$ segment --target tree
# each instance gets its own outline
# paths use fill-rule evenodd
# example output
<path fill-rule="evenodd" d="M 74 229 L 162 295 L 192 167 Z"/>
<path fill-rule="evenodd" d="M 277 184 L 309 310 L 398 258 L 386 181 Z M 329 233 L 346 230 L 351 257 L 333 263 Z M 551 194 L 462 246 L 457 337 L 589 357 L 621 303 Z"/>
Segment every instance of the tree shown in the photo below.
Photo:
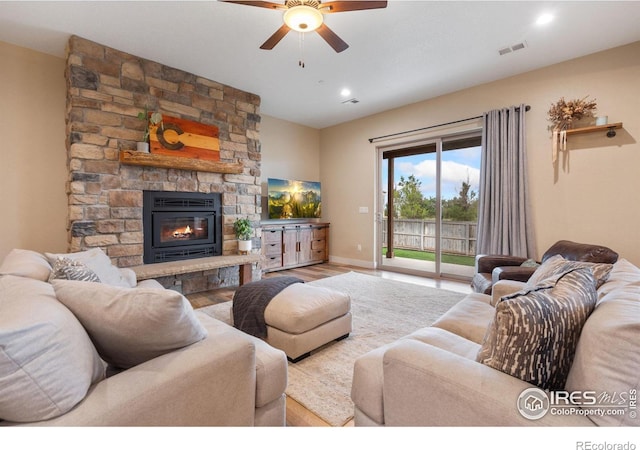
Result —
<path fill-rule="evenodd" d="M 421 185 L 421 181 L 412 174 L 406 179 L 402 175 L 398 184 L 399 189 L 394 189 L 394 199 L 396 203 L 396 211 L 399 217 L 410 219 L 422 219 L 428 217 L 429 213 L 431 209 L 428 200 L 425 199 L 420 189 Z"/>
<path fill-rule="evenodd" d="M 478 201 L 476 192 L 470 189 L 472 188 L 468 178 L 466 182 L 463 181 L 458 195 L 452 199 L 443 201 L 443 218 L 445 219 L 457 221 L 477 221 L 477 213 Z"/>

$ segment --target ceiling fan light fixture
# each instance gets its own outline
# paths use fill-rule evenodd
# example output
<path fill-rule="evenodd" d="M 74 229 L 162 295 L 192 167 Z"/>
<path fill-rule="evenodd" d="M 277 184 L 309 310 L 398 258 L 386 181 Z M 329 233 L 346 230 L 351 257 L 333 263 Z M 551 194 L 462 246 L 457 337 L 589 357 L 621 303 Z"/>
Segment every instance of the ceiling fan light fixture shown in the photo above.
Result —
<path fill-rule="evenodd" d="M 284 12 L 284 21 L 287 26 L 293 30 L 301 32 L 309 32 L 314 31 L 322 25 L 323 21 L 323 14 L 318 9 L 305 5 L 298 5 L 300 6 L 295 6 L 288 9 Z"/>

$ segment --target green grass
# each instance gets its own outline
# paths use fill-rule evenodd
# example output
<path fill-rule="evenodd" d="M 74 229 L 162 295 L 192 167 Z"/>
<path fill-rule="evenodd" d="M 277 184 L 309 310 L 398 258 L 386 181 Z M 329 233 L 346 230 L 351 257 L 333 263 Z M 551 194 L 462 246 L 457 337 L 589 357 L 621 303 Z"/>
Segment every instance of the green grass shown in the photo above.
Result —
<path fill-rule="evenodd" d="M 394 256 L 398 257 L 428 261 L 435 261 L 435 253 L 431 252 L 401 249 L 394 249 Z M 475 262 L 475 258 L 471 256 L 452 255 L 444 254 L 442 256 L 442 263 L 454 264 L 468 266 L 474 266 Z M 384 256 L 387 249 L 383 247 L 382 252 Z"/>

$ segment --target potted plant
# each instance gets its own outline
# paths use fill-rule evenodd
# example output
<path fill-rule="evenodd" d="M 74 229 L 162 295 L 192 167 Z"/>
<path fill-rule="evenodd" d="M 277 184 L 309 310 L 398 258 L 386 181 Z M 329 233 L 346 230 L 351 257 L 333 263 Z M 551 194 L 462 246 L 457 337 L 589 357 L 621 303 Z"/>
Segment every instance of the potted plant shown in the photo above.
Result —
<path fill-rule="evenodd" d="M 234 223 L 234 231 L 238 240 L 238 249 L 241 254 L 247 254 L 251 251 L 252 245 L 251 237 L 253 233 L 253 229 L 251 223 L 248 218 L 238 218 Z"/>
<path fill-rule="evenodd" d="M 149 110 L 145 107 L 144 111 L 140 111 L 137 117 L 141 120 L 145 120 L 145 129 L 143 139 L 143 141 L 137 143 L 137 150 L 148 153 L 149 151 L 149 147 L 150 125 L 156 125 L 161 124 L 162 120 L 162 115 L 158 112 L 154 112 L 149 115 Z"/>

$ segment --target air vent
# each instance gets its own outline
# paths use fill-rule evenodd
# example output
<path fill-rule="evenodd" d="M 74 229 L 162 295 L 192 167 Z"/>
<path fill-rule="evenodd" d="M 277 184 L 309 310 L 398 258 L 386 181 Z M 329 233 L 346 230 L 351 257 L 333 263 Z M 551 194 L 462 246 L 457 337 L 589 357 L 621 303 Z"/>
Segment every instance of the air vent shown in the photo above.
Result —
<path fill-rule="evenodd" d="M 499 55 L 501 56 L 526 48 L 527 45 L 525 41 L 518 43 L 511 46 L 502 48 L 503 49 L 498 50 Z"/>
<path fill-rule="evenodd" d="M 351 98 L 351 99 L 346 100 L 341 103 L 345 104 L 350 103 L 354 104 L 359 103 L 359 100 L 355 98 Z"/>

